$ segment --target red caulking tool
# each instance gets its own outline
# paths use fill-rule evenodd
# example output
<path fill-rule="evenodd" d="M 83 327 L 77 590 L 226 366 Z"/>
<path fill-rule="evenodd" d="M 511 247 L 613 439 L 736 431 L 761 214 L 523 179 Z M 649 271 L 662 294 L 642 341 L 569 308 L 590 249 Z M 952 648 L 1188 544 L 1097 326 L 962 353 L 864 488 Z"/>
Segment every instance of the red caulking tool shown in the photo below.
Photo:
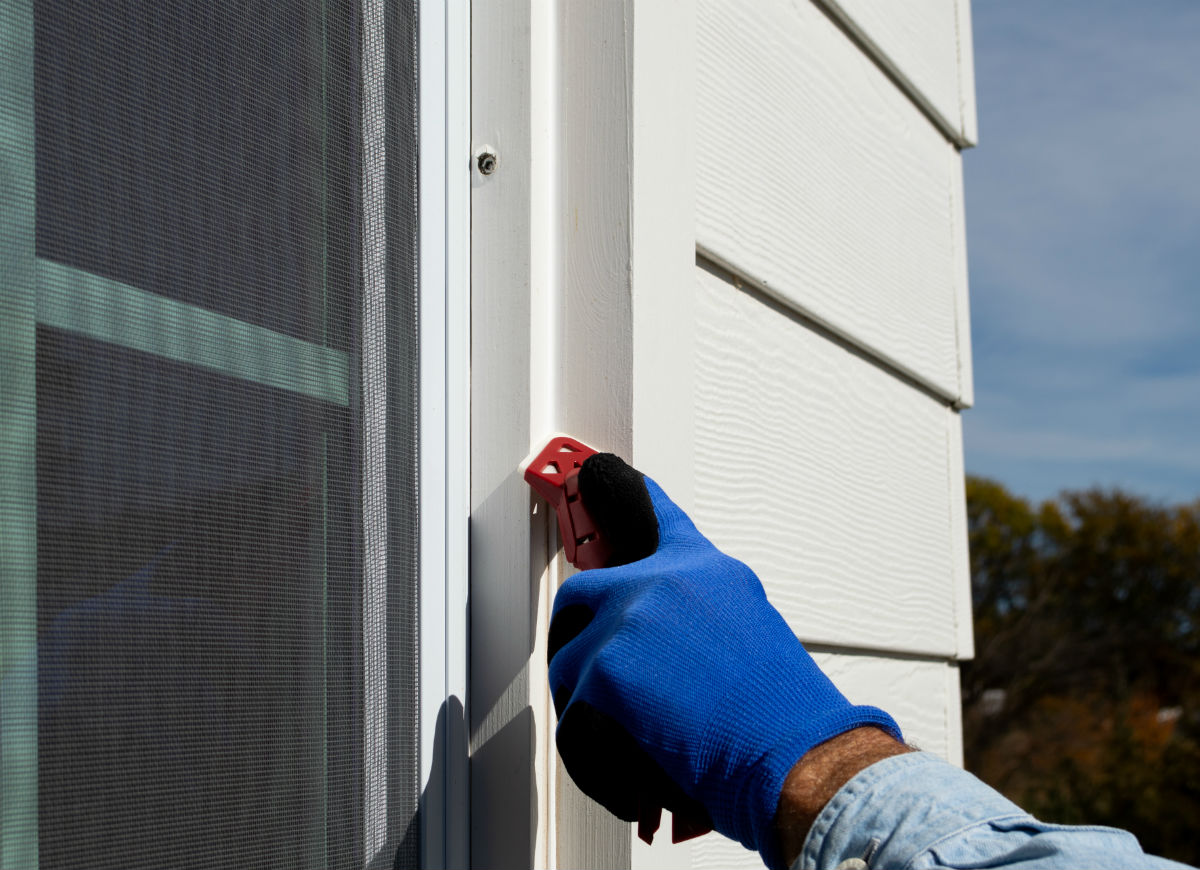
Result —
<path fill-rule="evenodd" d="M 599 451 L 569 436 L 554 436 L 529 463 L 524 474 L 525 481 L 554 508 L 557 514 L 559 534 L 567 561 L 581 570 L 606 567 L 612 548 L 603 537 L 585 506 L 579 492 L 578 475 L 584 461 Z"/>
<path fill-rule="evenodd" d="M 606 567 L 612 551 L 611 546 L 592 518 L 580 494 L 578 476 L 584 461 L 599 451 L 574 438 L 561 435 L 552 437 L 543 449 L 527 462 L 523 479 L 556 510 L 559 534 L 567 561 L 580 570 L 586 570 Z M 707 819 L 696 819 L 682 813 L 674 813 L 672 817 L 672 842 L 677 843 L 708 833 L 713 829 Z M 650 844 L 660 824 L 662 808 L 644 803 L 639 807 L 638 837 Z"/>

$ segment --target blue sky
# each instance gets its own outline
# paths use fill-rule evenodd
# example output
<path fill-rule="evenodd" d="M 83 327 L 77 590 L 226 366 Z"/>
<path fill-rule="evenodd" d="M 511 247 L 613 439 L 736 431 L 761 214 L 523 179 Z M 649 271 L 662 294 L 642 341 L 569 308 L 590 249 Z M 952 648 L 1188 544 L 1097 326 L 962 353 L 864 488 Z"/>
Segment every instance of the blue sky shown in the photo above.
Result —
<path fill-rule="evenodd" d="M 1040 500 L 1068 487 L 1113 486 L 1166 502 L 1200 499 L 1200 3 L 1195 0 L 973 0 L 980 147 L 964 153 L 976 406 L 963 415 L 967 470 L 997 479 L 1019 493 Z"/>

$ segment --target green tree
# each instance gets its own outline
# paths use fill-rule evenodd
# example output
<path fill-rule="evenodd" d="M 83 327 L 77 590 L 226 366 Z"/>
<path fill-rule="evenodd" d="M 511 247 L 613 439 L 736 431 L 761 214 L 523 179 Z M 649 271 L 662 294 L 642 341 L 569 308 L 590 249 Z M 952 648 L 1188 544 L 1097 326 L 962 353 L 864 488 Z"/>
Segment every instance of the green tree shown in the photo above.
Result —
<path fill-rule="evenodd" d="M 1116 825 L 1133 831 L 1147 850 L 1195 864 L 1200 858 L 1200 680 L 1200 503 L 1168 507 L 1118 491 L 1069 492 L 1036 506 L 989 480 L 968 478 L 967 495 L 977 658 L 963 666 L 964 740 L 968 768 L 1038 816 L 1050 821 Z"/>

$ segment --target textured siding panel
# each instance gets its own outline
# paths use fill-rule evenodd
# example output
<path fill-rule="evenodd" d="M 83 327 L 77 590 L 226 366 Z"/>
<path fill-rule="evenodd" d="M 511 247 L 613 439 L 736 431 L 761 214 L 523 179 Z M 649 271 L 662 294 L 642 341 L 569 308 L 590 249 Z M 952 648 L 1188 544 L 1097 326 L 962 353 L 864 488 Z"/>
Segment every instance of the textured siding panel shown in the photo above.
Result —
<path fill-rule="evenodd" d="M 884 656 L 819 651 L 812 653 L 818 664 L 852 703 L 877 705 L 892 714 L 902 728 L 906 743 L 958 764 L 962 761 L 955 735 L 950 735 L 948 710 L 956 715 L 960 703 L 957 688 L 957 665 L 948 662 L 917 659 L 888 658 Z"/>
<path fill-rule="evenodd" d="M 962 113 L 963 135 L 965 140 L 973 144 L 979 141 L 973 43 L 973 29 L 971 7 L 971 0 L 956 0 L 960 78 L 960 102 Z"/>
<path fill-rule="evenodd" d="M 954 203 L 960 199 L 959 153 L 908 98 L 813 3 L 772 0 L 738 6 L 701 0 L 698 11 L 697 118 L 697 243 L 702 252 L 762 286 L 769 293 L 926 384 L 950 401 L 961 396 L 956 328 L 957 260 Z"/>
<path fill-rule="evenodd" d="M 955 614 L 956 562 L 951 540 L 951 465 L 946 442 L 949 408 L 757 298 L 698 267 L 695 379 L 696 521 L 718 546 L 752 566 L 803 641 L 951 656 L 958 651 Z"/>
<path fill-rule="evenodd" d="M 865 50 L 896 75 L 914 92 L 914 98 L 927 105 L 955 134 L 957 139 L 973 142 L 964 119 L 962 72 L 960 57 L 960 0 L 910 0 L 904 3 L 882 3 L 877 0 L 814 0 L 824 7 L 863 43 Z"/>

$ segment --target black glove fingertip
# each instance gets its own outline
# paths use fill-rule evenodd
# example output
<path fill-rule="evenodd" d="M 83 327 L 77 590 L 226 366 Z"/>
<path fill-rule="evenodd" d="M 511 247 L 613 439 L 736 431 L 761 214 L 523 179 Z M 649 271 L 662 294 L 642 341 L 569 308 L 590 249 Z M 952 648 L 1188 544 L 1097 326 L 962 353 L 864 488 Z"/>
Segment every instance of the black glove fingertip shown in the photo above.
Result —
<path fill-rule="evenodd" d="M 659 542 L 659 526 L 643 474 L 614 454 L 598 453 L 584 461 L 579 473 L 580 494 L 589 513 L 612 548 L 607 567 L 613 567 L 630 563 L 650 556 L 657 550 Z"/>

